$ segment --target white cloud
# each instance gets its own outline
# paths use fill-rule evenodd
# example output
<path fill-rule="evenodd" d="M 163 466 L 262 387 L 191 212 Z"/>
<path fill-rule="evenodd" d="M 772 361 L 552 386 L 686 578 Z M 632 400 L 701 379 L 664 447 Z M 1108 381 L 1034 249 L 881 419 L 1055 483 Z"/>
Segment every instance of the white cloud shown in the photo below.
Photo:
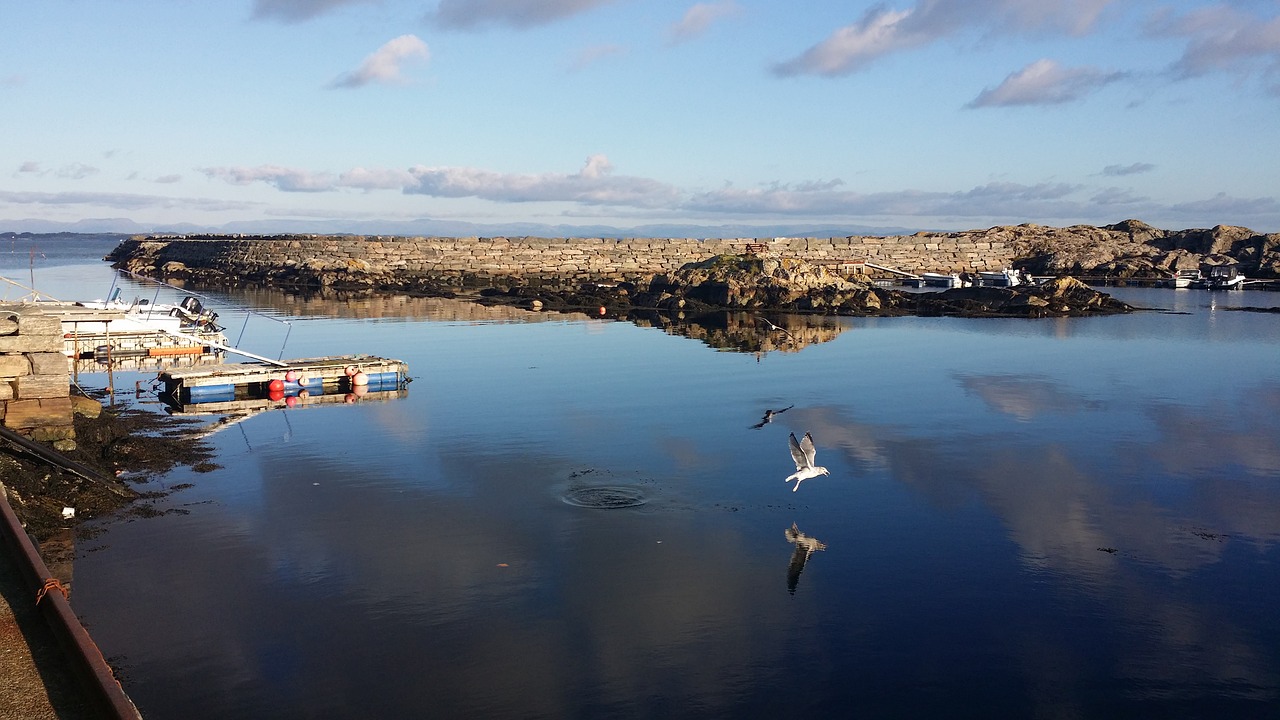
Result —
<path fill-rule="evenodd" d="M 338 179 L 337 186 L 368 190 L 385 189 L 401 189 L 411 185 L 416 182 L 415 176 L 409 171 L 389 169 L 369 169 L 358 167 L 342 173 Z"/>
<path fill-rule="evenodd" d="M 1280 213 L 1280 201 L 1272 197 L 1246 198 L 1236 198 L 1220 192 L 1213 197 L 1205 200 L 1181 202 L 1171 205 L 1169 209 L 1175 214 L 1184 216 L 1225 218 L 1245 216 L 1245 217 Z"/>
<path fill-rule="evenodd" d="M 92 176 L 99 172 L 98 168 L 81 163 L 73 163 L 60 167 L 54 174 L 60 178 L 77 180 Z"/>
<path fill-rule="evenodd" d="M 440 0 L 436 10 L 428 15 L 429 19 L 444 28 L 469 30 L 491 25 L 525 28 L 546 24 L 584 12 L 615 0 Z"/>
<path fill-rule="evenodd" d="M 592 205 L 619 205 L 650 208 L 671 206 L 678 200 L 678 192 L 670 186 L 651 179 L 612 175 L 612 167 L 604 155 L 594 155 L 589 158 L 581 171 L 575 174 L 561 174 L 549 173 L 533 175 L 503 174 L 471 168 L 433 167 L 418 166 L 410 170 L 417 180 L 416 185 L 404 188 L 406 193 L 455 198 L 472 197 L 499 202 L 577 202 Z"/>
<path fill-rule="evenodd" d="M 1051 59 L 1041 59 L 1009 75 L 998 87 L 986 89 L 967 105 L 972 108 L 1023 105 L 1038 105 L 1059 104 L 1076 100 L 1093 91 L 1122 77 L 1122 73 L 1110 73 L 1089 67 L 1066 68 Z"/>
<path fill-rule="evenodd" d="M 743 190 L 730 187 L 693 196 L 685 205 L 686 209 L 715 213 L 744 214 L 839 216 L 872 216 L 1037 217 L 1056 218 L 1077 215 L 1082 211 L 1081 203 L 1068 199 L 1081 187 L 1063 183 L 1044 183 L 1033 185 L 1010 183 L 992 183 L 957 192 L 928 192 L 911 190 L 865 194 L 852 191 L 837 191 L 838 180 L 795 186 L 775 184 L 764 188 Z"/>
<path fill-rule="evenodd" d="M 375 0 L 255 0 L 252 15 L 256 19 L 275 19 L 285 22 L 298 22 L 308 20 L 346 5 L 369 4 Z"/>
<path fill-rule="evenodd" d="M 1274 9 L 1270 17 L 1252 15 L 1230 5 L 1217 5 L 1177 16 L 1164 13 L 1154 18 L 1150 24 L 1151 30 L 1157 35 L 1187 38 L 1187 45 L 1182 55 L 1170 68 L 1177 77 L 1188 78 L 1218 71 L 1225 71 L 1247 74 L 1259 69 L 1273 75 L 1280 74 L 1280 16 Z"/>
<path fill-rule="evenodd" d="M 1101 13 L 1115 0 L 1064 0 L 1056 3 L 1039 0 L 920 0 L 915 6 L 904 10 L 896 10 L 882 5 L 874 6 L 856 23 L 837 29 L 827 38 L 796 57 L 774 66 L 774 73 L 784 76 L 809 74 L 827 76 L 838 76 L 857 72 L 876 60 L 890 54 L 929 44 L 972 27 L 985 28 L 991 31 L 1022 32 L 1052 32 L 1080 35 L 1090 32 L 1097 23 Z"/>
<path fill-rule="evenodd" d="M 182 176 L 178 174 L 168 174 L 155 178 L 154 182 L 158 184 L 172 184 L 180 182 L 182 180 Z"/>
<path fill-rule="evenodd" d="M 716 22 L 724 18 L 732 16 L 740 12 L 741 8 L 735 0 L 721 0 L 717 2 L 698 3 L 690 7 L 679 21 L 670 26 L 668 30 L 668 38 L 671 43 L 677 43 L 687 41 L 704 33 Z"/>
<path fill-rule="evenodd" d="M 319 192 L 335 190 L 338 186 L 334 177 L 328 173 L 311 173 L 306 171 L 270 165 L 264 165 L 256 167 L 223 167 L 197 168 L 198 171 L 213 179 L 218 179 L 236 185 L 247 185 L 256 182 L 262 182 L 272 185 L 285 192 Z"/>
<path fill-rule="evenodd" d="M 392 39 L 368 56 L 357 69 L 341 76 L 331 83 L 329 87 L 342 88 L 357 88 L 373 83 L 394 83 L 404 81 L 401 72 L 403 64 L 416 60 L 425 61 L 429 59 L 429 48 L 418 36 L 407 34 Z"/>
<path fill-rule="evenodd" d="M 1111 187 L 1095 193 L 1090 199 L 1094 204 L 1102 206 L 1121 205 L 1131 205 L 1139 203 L 1151 203 L 1151 198 L 1134 194 L 1131 190 L 1121 188 Z"/>
<path fill-rule="evenodd" d="M 914 11 L 897 11 L 878 7 L 870 10 L 858 23 L 840 28 L 825 40 L 807 50 L 798 57 L 775 66 L 774 73 L 784 76 L 811 74 L 830 76 L 843 75 L 858 71 L 875 59 L 895 51 L 924 44 L 932 40 L 929 36 L 904 28 L 904 23 Z"/>
<path fill-rule="evenodd" d="M 42 172 L 39 161 L 24 161 L 18 168 L 18 173 L 26 173 L 39 174 Z"/>
<path fill-rule="evenodd" d="M 201 174 L 239 186 L 262 181 L 284 192 L 399 191 L 406 195 L 448 199 L 472 198 L 499 204 L 538 203 L 569 203 L 584 208 L 628 209 L 654 216 L 749 219 L 775 217 L 802 218 L 820 222 L 874 218 L 915 218 L 930 224 L 959 221 L 989 224 L 1026 222 L 1115 222 L 1119 216 L 1144 218 L 1156 222 L 1182 221 L 1271 226 L 1280 221 L 1280 200 L 1274 197 L 1238 198 L 1222 194 L 1208 199 L 1171 204 L 1155 201 L 1123 188 L 1102 188 L 1062 182 L 1021 183 L 992 182 L 956 191 L 903 190 L 869 193 L 850 190 L 840 178 L 789 183 L 776 182 L 745 189 L 730 185 L 711 191 L 686 191 L 650 178 L 616 175 L 606 155 L 592 155 L 576 173 L 512 174 L 477 168 L 416 166 L 406 169 L 355 168 L 338 174 L 272 166 L 203 168 Z M 1120 168 L 1140 173 L 1142 162 Z"/>
<path fill-rule="evenodd" d="M 1103 168 L 1102 174 L 1108 176 L 1122 176 L 1147 173 L 1155 169 L 1155 165 L 1148 163 L 1139 162 L 1128 165 L 1121 165 L 1117 164 L 1109 165 Z"/>
<path fill-rule="evenodd" d="M 625 54 L 626 49 L 620 45 L 606 44 L 593 46 L 585 49 L 578 53 L 569 66 L 569 70 L 574 72 L 583 70 L 609 57 Z"/>

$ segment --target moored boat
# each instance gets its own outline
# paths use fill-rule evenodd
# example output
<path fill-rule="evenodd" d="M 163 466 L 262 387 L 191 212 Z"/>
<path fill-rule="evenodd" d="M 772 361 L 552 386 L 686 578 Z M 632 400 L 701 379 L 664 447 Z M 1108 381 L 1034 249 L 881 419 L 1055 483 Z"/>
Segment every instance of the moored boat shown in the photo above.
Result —
<path fill-rule="evenodd" d="M 1025 270 L 1005 268 L 997 271 L 978 271 L 979 285 L 985 287 L 1009 287 L 1032 284 L 1034 279 Z"/>
<path fill-rule="evenodd" d="M 1246 279 L 1244 275 L 1240 273 L 1237 264 L 1226 264 L 1220 265 L 1202 264 L 1200 268 L 1199 279 L 1191 286 L 1213 290 L 1221 290 L 1242 289 Z"/>
<path fill-rule="evenodd" d="M 941 287 L 952 288 L 965 286 L 960 274 L 948 274 L 925 272 L 920 275 L 924 285 L 935 287 Z"/>

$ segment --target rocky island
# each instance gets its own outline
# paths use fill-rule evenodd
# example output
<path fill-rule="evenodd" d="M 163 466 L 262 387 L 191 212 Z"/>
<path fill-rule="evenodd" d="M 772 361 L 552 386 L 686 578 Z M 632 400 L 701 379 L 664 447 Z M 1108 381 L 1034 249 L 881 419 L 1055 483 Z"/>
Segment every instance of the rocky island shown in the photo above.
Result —
<path fill-rule="evenodd" d="M 1133 219 L 1112 225 L 1057 228 L 1028 224 L 967 231 L 880 237 L 694 239 L 682 238 L 477 238 L 285 235 L 277 236 L 140 236 L 124 241 L 108 258 L 115 266 L 145 276 L 210 285 L 258 285 L 309 290 L 475 297 L 489 303 L 510 302 L 551 309 L 603 307 L 611 315 L 627 308 L 682 309 L 687 306 L 842 314 L 947 314 L 1039 317 L 1127 311 L 1127 307 L 1071 278 L 1084 277 L 1159 279 L 1205 264 L 1233 264 L 1250 277 L 1280 277 L 1280 234 L 1263 234 L 1234 226 L 1168 232 Z M 905 293 L 875 285 L 877 271 L 969 273 L 1010 267 L 1057 279 L 1049 284 L 1019 288 L 959 288 L 939 293 Z"/>

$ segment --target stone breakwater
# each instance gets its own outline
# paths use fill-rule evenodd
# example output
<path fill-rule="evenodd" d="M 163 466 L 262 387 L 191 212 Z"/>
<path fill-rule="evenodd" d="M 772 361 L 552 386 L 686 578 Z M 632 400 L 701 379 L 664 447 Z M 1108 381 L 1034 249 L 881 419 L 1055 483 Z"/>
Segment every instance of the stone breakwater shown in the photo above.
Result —
<path fill-rule="evenodd" d="M 1160 230 L 1133 219 L 1113 225 L 1058 228 L 1028 224 L 958 232 L 878 237 L 692 239 L 688 238 L 607 238 L 311 236 L 138 236 L 125 241 L 107 258 L 118 266 L 147 276 L 245 284 L 403 289 L 457 286 L 484 286 L 508 282 L 545 286 L 567 286 L 590 282 L 642 282 L 714 256 L 749 254 L 797 259 L 847 276 L 877 265 L 909 272 L 972 272 L 1018 266 L 1037 274 L 1159 277 L 1206 262 L 1238 264 L 1249 277 L 1280 277 L 1280 234 L 1263 234 L 1233 226 L 1177 231 Z"/>

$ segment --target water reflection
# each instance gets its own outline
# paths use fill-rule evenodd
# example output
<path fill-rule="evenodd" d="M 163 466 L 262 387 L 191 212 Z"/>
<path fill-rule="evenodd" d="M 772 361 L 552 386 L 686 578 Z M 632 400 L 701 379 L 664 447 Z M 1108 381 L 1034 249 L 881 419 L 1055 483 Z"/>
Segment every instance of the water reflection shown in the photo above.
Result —
<path fill-rule="evenodd" d="M 625 318 L 641 327 L 657 327 L 669 334 L 698 340 L 718 350 L 756 354 L 758 359 L 770 352 L 796 352 L 813 345 L 829 342 L 852 327 L 836 318 L 824 316 L 790 315 L 779 318 L 784 327 L 775 325 L 759 315 L 745 312 L 715 312 L 692 315 L 634 311 Z"/>
<path fill-rule="evenodd" d="M 254 288 L 241 291 L 224 299 L 282 315 L 307 318 L 345 318 L 367 320 L 425 320 L 467 323 L 499 323 L 578 322 L 597 319 L 594 315 L 581 312 L 538 311 L 510 305 L 484 305 L 464 299 L 415 297 L 407 295 L 328 290 L 300 293 L 268 288 Z M 628 321 L 640 327 L 658 328 L 669 334 L 697 340 L 715 349 L 761 355 L 774 351 L 797 352 L 809 346 L 831 341 L 851 326 L 834 317 L 795 315 L 778 316 L 771 320 L 759 314 L 743 312 L 671 313 L 632 308 L 627 314 L 609 319 Z"/>
<path fill-rule="evenodd" d="M 789 592 L 794 594 L 798 585 L 800 575 L 812 554 L 817 551 L 825 550 L 827 546 L 823 543 L 799 530 L 797 524 L 793 522 L 790 528 L 785 529 L 784 534 L 788 542 L 795 545 L 787 570 L 787 587 Z"/>
<path fill-rule="evenodd" d="M 1097 407 L 1098 403 L 1082 397 L 1077 393 L 1066 392 L 1059 385 L 1044 377 L 1037 377 L 1014 375 L 983 375 L 957 374 L 957 379 L 965 390 L 978 396 L 991 408 L 1001 413 L 1010 415 L 1022 421 L 1028 421 L 1042 414 L 1052 412 L 1073 412 L 1092 407 Z"/>
<path fill-rule="evenodd" d="M 172 497 L 193 512 L 110 527 L 77 567 L 77 600 L 103 649 L 128 658 L 127 687 L 149 717 L 465 716 L 470 717 L 769 717 L 859 712 L 876 717 L 932 717 L 952 712 L 985 717 L 1152 717 L 1208 708 L 1201 716 L 1266 716 L 1280 697 L 1280 624 L 1271 605 L 1280 588 L 1280 377 L 1266 315 L 1220 312 L 1234 344 L 1204 342 L 1204 313 L 1042 323 L 916 319 L 774 318 L 783 334 L 748 314 L 642 320 L 638 324 L 740 351 L 785 350 L 811 326 L 832 325 L 822 347 L 759 364 L 614 322 L 449 301 L 435 303 L 433 322 L 297 323 L 313 347 L 340 339 L 378 344 L 429 370 L 402 401 L 261 414 L 217 436 L 221 469 Z M 781 454 L 784 436 L 811 431 L 833 476 L 795 496 L 776 480 L 791 469 Z M 333 316 L 429 312 L 414 300 L 334 309 Z M 790 545 L 785 593 L 779 580 L 779 525 Z M 136 587 L 172 587 L 172 593 L 136 593 Z"/>
<path fill-rule="evenodd" d="M 794 404 L 777 410 L 769 409 L 766 410 L 760 422 L 750 426 L 750 429 L 759 429 L 772 422 L 779 415 L 793 408 Z"/>

